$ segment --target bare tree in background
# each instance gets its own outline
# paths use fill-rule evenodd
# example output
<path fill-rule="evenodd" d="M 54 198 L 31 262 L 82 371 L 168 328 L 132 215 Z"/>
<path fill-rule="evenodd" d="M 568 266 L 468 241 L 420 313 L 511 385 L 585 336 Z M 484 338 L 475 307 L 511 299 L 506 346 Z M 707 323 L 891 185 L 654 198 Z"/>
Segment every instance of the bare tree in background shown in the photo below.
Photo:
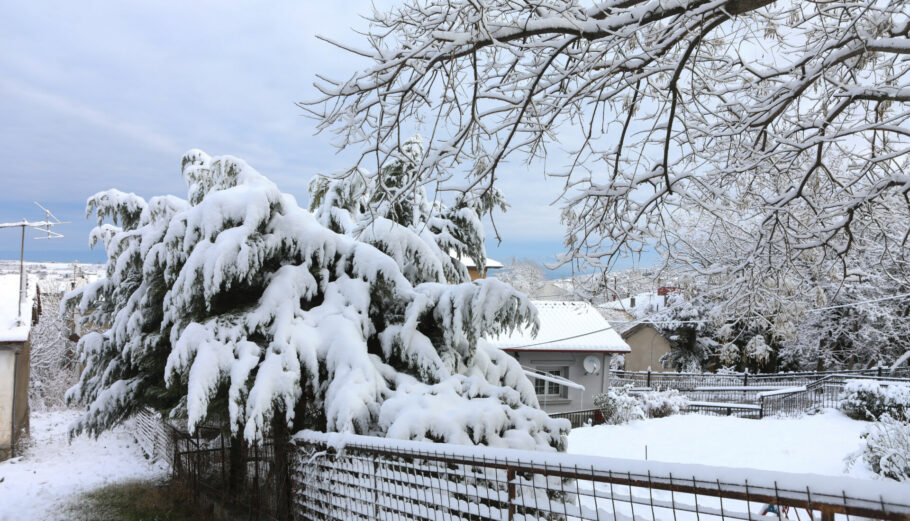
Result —
<path fill-rule="evenodd" d="M 60 305 L 64 290 L 63 284 L 44 280 L 40 286 L 42 304 L 39 318 L 31 333 L 31 371 L 29 395 L 29 401 L 32 407 L 41 410 L 52 409 L 64 406 L 64 397 L 67 389 L 76 383 L 79 377 L 78 365 L 75 354 L 75 343 L 70 339 L 72 314 L 68 316 L 60 314 Z"/>
<path fill-rule="evenodd" d="M 593 1 L 415 0 L 372 16 L 364 50 L 336 43 L 368 60 L 368 67 L 342 82 L 322 78 L 316 83 L 323 97 L 304 106 L 320 119 L 320 130 L 337 134 L 337 146 L 361 149 L 361 162 L 383 163 L 387 157 L 400 155 L 402 142 L 419 126 L 427 137 L 427 152 L 413 181 L 465 194 L 481 194 L 495 187 L 504 161 L 543 158 L 557 142 L 570 154 L 567 164 L 546 173 L 561 179 L 567 250 L 563 260 L 607 270 L 622 256 L 654 246 L 676 265 L 694 262 L 690 255 L 675 256 L 682 235 L 673 231 L 697 218 L 700 241 L 729 244 L 736 255 L 703 259 L 694 266 L 703 274 L 729 276 L 744 290 L 783 281 L 809 264 L 848 273 L 847 256 L 861 240 L 876 242 L 885 257 L 905 257 L 910 221 L 908 160 L 910 103 L 910 1 L 628 0 Z M 757 300 L 742 300 L 745 310 Z"/>
<path fill-rule="evenodd" d="M 535 261 L 526 259 L 520 260 L 516 259 L 512 259 L 505 267 L 502 271 L 496 274 L 496 278 L 510 285 L 515 289 L 533 298 L 546 295 L 540 295 L 540 291 L 545 281 L 545 275 L 543 267 Z"/>

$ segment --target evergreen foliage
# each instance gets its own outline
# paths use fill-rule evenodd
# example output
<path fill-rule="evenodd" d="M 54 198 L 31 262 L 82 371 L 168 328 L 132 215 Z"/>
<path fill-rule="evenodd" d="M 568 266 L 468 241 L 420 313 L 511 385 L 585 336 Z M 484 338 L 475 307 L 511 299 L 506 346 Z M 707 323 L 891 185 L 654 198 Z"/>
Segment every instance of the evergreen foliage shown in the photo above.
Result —
<path fill-rule="evenodd" d="M 79 309 L 83 323 L 102 326 L 103 331 L 87 334 L 76 347 L 86 370 L 67 398 L 87 405 L 87 412 L 73 429 L 97 434 L 146 406 L 186 420 L 191 431 L 208 419 L 228 422 L 234 434 L 256 443 L 276 424 L 295 431 L 303 428 L 469 444 L 484 444 L 546 450 L 562 448 L 567 422 L 550 419 L 538 406 L 534 390 L 515 360 L 481 340 L 522 324 L 536 325 L 536 313 L 527 298 L 495 279 L 464 283 L 463 268 L 446 256 L 448 249 L 482 259 L 482 237 L 478 212 L 481 201 L 458 200 L 450 209 L 412 198 L 397 205 L 373 202 L 369 196 L 377 187 L 324 180 L 314 182 L 314 214 L 306 210 L 243 161 L 229 156 L 211 157 L 195 149 L 184 156 L 181 168 L 188 187 L 187 200 L 167 195 L 146 200 L 111 189 L 89 198 L 87 210 L 99 219 L 91 240 L 103 244 L 108 255 L 105 277 L 66 296 L 68 305 Z M 407 182 L 408 164 L 400 162 L 382 170 L 385 190 Z M 368 227 L 363 217 L 372 211 L 375 218 Z"/>

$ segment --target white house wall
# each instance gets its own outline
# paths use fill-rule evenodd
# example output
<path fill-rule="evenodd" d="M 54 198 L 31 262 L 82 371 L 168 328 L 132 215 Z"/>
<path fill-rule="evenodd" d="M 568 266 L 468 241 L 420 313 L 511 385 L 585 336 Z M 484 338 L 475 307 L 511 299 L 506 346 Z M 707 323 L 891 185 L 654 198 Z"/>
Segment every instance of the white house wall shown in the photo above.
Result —
<path fill-rule="evenodd" d="M 15 352 L 11 350 L 0 349 L 0 461 L 9 456 L 12 442 L 12 423 L 15 369 Z"/>
<path fill-rule="evenodd" d="M 566 399 L 555 399 L 538 397 L 541 407 L 549 413 L 566 412 L 594 408 L 593 402 L 594 396 L 605 391 L 608 386 L 609 373 L 603 370 L 609 367 L 609 354 L 576 352 L 540 352 L 527 351 L 523 352 L 510 352 L 524 367 L 545 370 L 549 368 L 568 367 L 567 379 L 584 386 L 584 390 L 568 388 Z M 583 367 L 583 360 L 589 356 L 596 356 L 601 361 L 600 370 L 592 374 L 588 374 Z"/>

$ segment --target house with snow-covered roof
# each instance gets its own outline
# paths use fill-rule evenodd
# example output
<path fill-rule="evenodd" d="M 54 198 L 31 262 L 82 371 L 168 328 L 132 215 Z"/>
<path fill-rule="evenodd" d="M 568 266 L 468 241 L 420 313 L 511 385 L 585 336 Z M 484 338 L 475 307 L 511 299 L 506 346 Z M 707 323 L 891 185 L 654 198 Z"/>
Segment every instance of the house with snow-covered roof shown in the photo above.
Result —
<path fill-rule="evenodd" d="M 592 408 L 594 396 L 606 391 L 609 385 L 609 372 L 611 357 L 615 354 L 625 354 L 630 351 L 629 346 L 596 309 L 586 302 L 570 301 L 536 301 L 531 301 L 537 309 L 540 327 L 535 337 L 528 328 L 518 329 L 507 335 L 500 335 L 485 339 L 488 343 L 509 353 L 519 361 L 534 384 L 541 407 L 548 412 L 561 412 Z"/>
<path fill-rule="evenodd" d="M 27 291 L 20 293 L 20 276 L 16 274 L 2 274 L 0 278 L 0 462 L 14 455 L 17 442 L 23 435 L 27 435 L 29 426 L 29 411 L 28 402 L 30 346 L 29 337 L 32 324 L 32 301 L 34 294 L 34 286 L 29 287 Z"/>
<path fill-rule="evenodd" d="M 630 347 L 630 352 L 622 357 L 622 368 L 627 371 L 639 371 L 668 372 L 672 370 L 661 366 L 660 359 L 671 350 L 669 341 L 660 331 L 647 321 L 647 316 L 659 310 L 666 305 L 666 296 L 658 293 L 648 292 L 605 303 L 597 307 L 601 313 L 617 330 Z"/>
<path fill-rule="evenodd" d="M 485 259 L 485 266 L 483 270 L 479 269 L 474 260 L 468 257 L 464 257 L 459 255 L 453 251 L 450 251 L 450 255 L 464 265 L 468 271 L 472 281 L 486 277 L 489 270 L 501 269 L 505 266 L 496 260 L 488 258 Z"/>

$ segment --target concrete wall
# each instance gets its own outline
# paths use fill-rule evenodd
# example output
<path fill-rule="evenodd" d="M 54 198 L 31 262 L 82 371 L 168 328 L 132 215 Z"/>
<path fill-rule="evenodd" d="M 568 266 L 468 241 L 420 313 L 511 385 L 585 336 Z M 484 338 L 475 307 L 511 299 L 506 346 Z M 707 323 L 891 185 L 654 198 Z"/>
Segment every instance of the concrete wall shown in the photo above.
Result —
<path fill-rule="evenodd" d="M 656 329 L 648 325 L 642 325 L 623 335 L 624 339 L 631 348 L 631 352 L 625 355 L 625 371 L 645 371 L 650 368 L 654 372 L 672 371 L 662 367 L 659 359 L 670 350 L 670 344 Z"/>
<path fill-rule="evenodd" d="M 29 424 L 28 394 L 29 372 L 29 343 L 0 344 L 0 461 L 7 459 L 13 455 L 13 447 L 17 440 L 28 434 Z"/>
<path fill-rule="evenodd" d="M 6 349 L 0 349 L 0 461 L 7 459 L 9 457 L 12 443 L 12 426 L 13 404 L 14 385 L 15 355 L 14 351 Z"/>
<path fill-rule="evenodd" d="M 524 366 L 542 370 L 564 367 L 568 369 L 567 379 L 585 387 L 584 391 L 573 388 L 566 388 L 566 398 L 537 397 L 541 406 L 547 413 L 565 412 L 593 408 L 593 399 L 595 395 L 603 392 L 608 386 L 609 372 L 604 370 L 609 368 L 609 360 L 611 355 L 600 353 L 512 351 L 508 353 L 513 356 Z M 583 360 L 589 356 L 595 356 L 601 361 L 601 369 L 593 374 L 588 374 L 583 367 Z"/>

